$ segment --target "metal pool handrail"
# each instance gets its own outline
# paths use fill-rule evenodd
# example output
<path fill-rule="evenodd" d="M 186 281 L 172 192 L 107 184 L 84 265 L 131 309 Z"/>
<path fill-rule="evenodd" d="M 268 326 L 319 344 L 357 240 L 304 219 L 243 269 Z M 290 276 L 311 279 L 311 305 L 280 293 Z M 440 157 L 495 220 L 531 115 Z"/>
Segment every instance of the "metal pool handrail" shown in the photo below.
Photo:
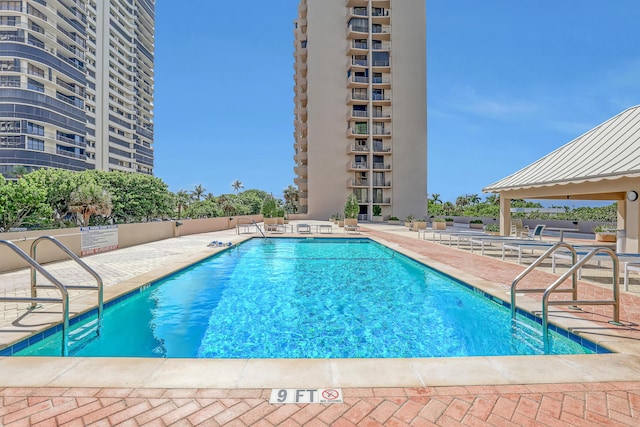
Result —
<path fill-rule="evenodd" d="M 543 295 L 542 306 L 542 317 L 543 337 L 546 354 L 548 351 L 548 305 L 563 305 L 569 303 L 576 305 L 613 305 L 613 321 L 609 323 L 619 324 L 619 303 L 620 299 L 619 286 L 619 262 L 618 257 L 612 249 L 605 247 L 598 247 L 589 252 L 586 256 L 572 266 L 566 273 L 561 276 L 550 286 L 545 291 Z M 577 296 L 574 296 L 573 300 L 569 301 L 549 301 L 549 297 L 552 292 L 557 291 L 556 288 L 566 280 L 570 275 L 574 275 L 574 281 L 578 270 L 595 255 L 601 251 L 610 255 L 612 259 L 613 267 L 612 265 L 613 275 L 612 281 L 613 287 L 613 300 L 577 300 Z M 575 250 L 574 252 L 574 263 L 575 261 Z"/>
<path fill-rule="evenodd" d="M 32 269 L 39 271 L 45 277 L 61 292 L 61 298 L 25 297 L 0 297 L 0 302 L 29 302 L 33 304 L 37 302 L 48 303 L 58 303 L 62 304 L 63 319 L 62 324 L 62 347 L 61 352 L 62 356 L 68 356 L 69 316 L 69 298 L 67 289 L 54 277 L 33 259 L 12 242 L 5 240 L 0 240 L 0 245 L 5 245 L 30 265 Z"/>
<path fill-rule="evenodd" d="M 514 279 L 511 286 L 511 311 L 512 319 L 515 319 L 516 315 L 516 289 L 519 282 L 532 271 L 536 269 L 540 265 L 556 251 L 561 248 L 568 249 L 572 254 L 572 264 L 575 264 L 577 257 L 576 249 L 573 246 L 563 242 L 559 242 L 552 246 L 535 261 Z M 572 288 L 570 289 L 556 290 L 556 292 L 573 292 L 573 300 L 577 299 L 577 270 L 573 271 L 572 284 Z M 523 289 L 519 292 L 526 293 L 544 293 L 548 288 L 537 288 L 535 289 Z"/>
<path fill-rule="evenodd" d="M 30 248 L 30 257 L 37 262 L 36 253 L 36 248 L 41 241 L 46 240 L 51 242 L 64 252 L 83 269 L 93 276 L 97 283 L 97 286 L 71 285 L 63 285 L 66 289 L 83 290 L 98 290 L 97 323 L 96 332 L 99 336 L 102 327 L 103 311 L 103 281 L 97 273 L 74 253 L 58 240 L 51 236 L 41 236 L 33 241 Z M 50 288 L 50 286 L 42 285 L 36 287 L 36 269 L 31 265 L 31 293 L 32 297 L 37 297 L 37 287 L 44 288 Z"/>

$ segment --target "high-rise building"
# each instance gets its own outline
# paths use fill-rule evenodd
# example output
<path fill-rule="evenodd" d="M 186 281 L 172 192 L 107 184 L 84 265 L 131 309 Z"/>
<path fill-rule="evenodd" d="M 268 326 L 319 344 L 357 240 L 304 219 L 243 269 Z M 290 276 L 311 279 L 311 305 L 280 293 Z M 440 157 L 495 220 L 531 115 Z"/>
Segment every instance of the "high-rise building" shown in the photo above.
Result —
<path fill-rule="evenodd" d="M 0 174 L 11 177 L 18 166 L 29 171 L 44 167 L 60 168 L 78 171 L 87 169 L 112 170 L 153 174 L 154 21 L 155 0 L 2 0 L 0 4 Z"/>
<path fill-rule="evenodd" d="M 299 214 L 303 217 L 326 220 L 331 214 L 342 213 L 345 200 L 350 193 L 356 194 L 360 203 L 360 219 L 370 219 L 379 205 L 383 217 L 395 216 L 401 218 L 411 215 L 422 218 L 426 213 L 427 138 L 426 109 L 426 0 L 300 0 L 295 27 L 295 101 L 294 140 L 295 180 L 299 193 Z"/>

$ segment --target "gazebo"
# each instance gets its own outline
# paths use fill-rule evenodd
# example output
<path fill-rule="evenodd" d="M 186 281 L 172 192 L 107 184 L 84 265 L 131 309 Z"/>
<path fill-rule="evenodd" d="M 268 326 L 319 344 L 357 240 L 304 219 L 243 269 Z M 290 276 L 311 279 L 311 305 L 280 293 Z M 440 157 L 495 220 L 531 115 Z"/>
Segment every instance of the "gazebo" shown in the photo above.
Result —
<path fill-rule="evenodd" d="M 640 221 L 640 202 L 637 197 L 640 190 L 640 106 L 634 106 L 622 112 L 554 151 L 522 169 L 484 188 L 483 192 L 499 193 L 500 197 L 500 222 L 501 234 L 505 235 L 509 233 L 511 218 L 509 202 L 513 199 L 608 200 L 618 202 L 617 227 L 619 231 L 619 251 L 639 253 Z"/>

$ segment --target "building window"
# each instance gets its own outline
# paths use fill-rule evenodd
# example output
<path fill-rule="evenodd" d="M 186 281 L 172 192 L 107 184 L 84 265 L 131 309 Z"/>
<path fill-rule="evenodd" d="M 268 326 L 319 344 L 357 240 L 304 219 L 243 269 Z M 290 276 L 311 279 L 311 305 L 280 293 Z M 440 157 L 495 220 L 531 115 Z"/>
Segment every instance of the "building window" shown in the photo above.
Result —
<path fill-rule="evenodd" d="M 0 10 L 4 10 L 21 11 L 21 1 L 0 1 Z"/>
<path fill-rule="evenodd" d="M 0 132 L 19 133 L 21 128 L 20 123 L 20 121 L 0 121 Z"/>
<path fill-rule="evenodd" d="M 28 89 L 35 90 L 40 92 L 44 92 L 44 84 L 41 83 L 32 79 L 28 79 Z"/>
<path fill-rule="evenodd" d="M 28 137 L 27 140 L 27 149 L 42 151 L 44 151 L 44 141 L 39 139 Z"/>
<path fill-rule="evenodd" d="M 27 133 L 31 134 L 36 135 L 44 136 L 44 126 L 32 123 L 33 122 L 27 122 Z"/>
<path fill-rule="evenodd" d="M 0 76 L 0 86 L 5 87 L 19 87 L 20 85 L 20 77 L 18 76 Z"/>
<path fill-rule="evenodd" d="M 27 70 L 28 74 L 44 78 L 45 75 L 44 70 L 41 69 L 31 64 L 29 64 Z"/>

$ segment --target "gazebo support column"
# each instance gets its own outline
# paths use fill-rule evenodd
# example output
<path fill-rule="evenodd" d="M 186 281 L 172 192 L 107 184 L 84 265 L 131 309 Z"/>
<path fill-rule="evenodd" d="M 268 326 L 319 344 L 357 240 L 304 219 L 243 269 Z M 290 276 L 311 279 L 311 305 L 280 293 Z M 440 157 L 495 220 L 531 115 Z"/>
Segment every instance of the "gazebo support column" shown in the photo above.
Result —
<path fill-rule="evenodd" d="M 511 214 L 510 209 L 511 203 L 511 199 L 504 197 L 501 193 L 500 198 L 500 234 L 503 236 L 509 236 L 511 227 Z"/>

